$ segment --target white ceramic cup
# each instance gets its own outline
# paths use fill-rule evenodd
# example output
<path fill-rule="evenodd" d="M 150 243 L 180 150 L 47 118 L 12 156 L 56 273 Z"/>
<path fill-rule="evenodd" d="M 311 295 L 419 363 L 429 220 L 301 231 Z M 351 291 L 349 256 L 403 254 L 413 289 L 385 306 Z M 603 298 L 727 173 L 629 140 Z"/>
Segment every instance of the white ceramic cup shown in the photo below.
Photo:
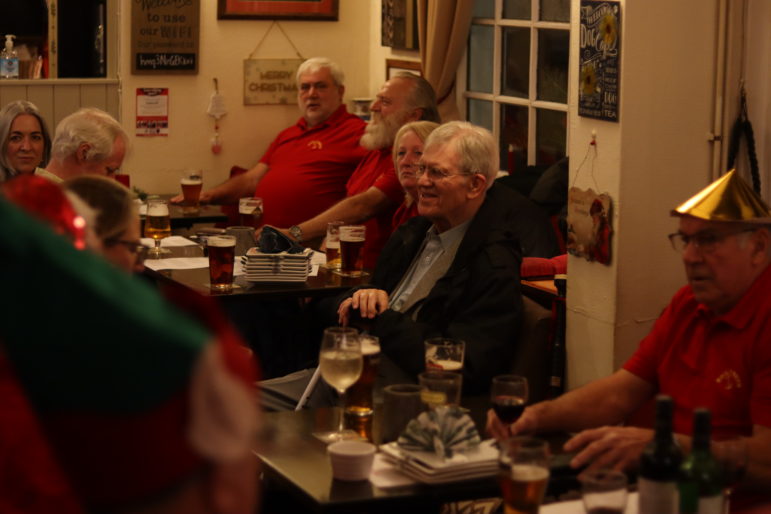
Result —
<path fill-rule="evenodd" d="M 327 450 L 330 457 L 334 479 L 349 481 L 355 481 L 368 480 L 373 463 L 376 450 L 375 444 L 363 441 L 339 441 L 328 446 Z"/>

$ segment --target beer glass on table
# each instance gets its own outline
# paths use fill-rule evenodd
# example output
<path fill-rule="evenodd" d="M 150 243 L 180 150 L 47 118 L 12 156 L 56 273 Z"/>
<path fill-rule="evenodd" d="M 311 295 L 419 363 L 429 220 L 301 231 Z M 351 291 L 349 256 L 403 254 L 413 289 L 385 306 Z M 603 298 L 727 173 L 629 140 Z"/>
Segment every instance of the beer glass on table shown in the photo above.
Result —
<path fill-rule="evenodd" d="M 499 458 L 500 473 L 499 478 L 504 504 L 504 514 L 537 514 L 544 497 L 549 477 L 549 452 L 547 443 L 542 440 L 530 437 L 514 437 L 501 443 Z"/>
<path fill-rule="evenodd" d="M 418 379 L 421 390 L 421 401 L 430 409 L 448 405 L 459 406 L 460 404 L 462 385 L 462 374 L 449 371 L 432 370 L 423 372 L 418 375 Z"/>
<path fill-rule="evenodd" d="M 232 235 L 213 235 L 208 238 L 207 243 L 211 289 L 217 292 L 222 292 L 226 293 L 232 291 L 233 277 L 233 273 L 235 258 L 236 237 Z"/>
<path fill-rule="evenodd" d="M 462 373 L 465 350 L 465 344 L 462 340 L 439 337 L 427 339 L 424 343 L 425 347 L 425 356 L 426 370 L 429 371 L 437 370 L 450 371 L 458 373 Z"/>
<path fill-rule="evenodd" d="M 319 365 L 321 377 L 343 397 L 347 389 L 357 381 L 362 372 L 363 362 L 358 330 L 345 327 L 331 327 L 324 330 L 319 357 Z M 355 431 L 343 429 L 344 414 L 341 408 L 337 431 L 318 433 L 313 435 L 328 443 L 348 438 L 358 437 Z"/>
<path fill-rule="evenodd" d="M 362 417 L 372 415 L 374 411 L 373 404 L 373 393 L 374 385 L 378 372 L 378 367 L 380 356 L 380 350 L 379 339 L 375 336 L 367 334 L 362 334 L 359 336 L 363 365 L 361 375 L 357 381 L 351 386 L 346 395 L 345 412 L 349 415 Z"/>
<path fill-rule="evenodd" d="M 366 229 L 365 225 L 344 225 L 340 227 L 340 242 L 341 267 L 338 273 L 344 276 L 353 277 L 360 277 L 363 273 L 363 249 L 365 241 Z"/>
<path fill-rule="evenodd" d="M 521 415 L 528 401 L 528 383 L 527 378 L 516 375 L 498 375 L 493 378 L 491 388 L 491 400 L 494 411 L 498 417 L 504 424 L 509 425 L 515 422 Z"/>
<path fill-rule="evenodd" d="M 332 270 L 340 270 L 341 266 L 340 247 L 340 227 L 345 223 L 341 221 L 332 221 L 327 224 L 327 229 L 325 242 L 326 254 L 326 268 Z"/>
<path fill-rule="evenodd" d="M 191 215 L 198 214 L 200 209 L 199 205 L 200 199 L 200 195 L 202 188 L 202 170 L 184 170 L 180 182 L 183 195 L 182 212 L 185 215 Z"/>
<path fill-rule="evenodd" d="M 158 258 L 165 253 L 171 253 L 169 250 L 161 248 L 161 239 L 171 236 L 171 230 L 169 209 L 167 201 L 159 198 L 150 198 L 147 203 L 147 210 L 145 219 L 144 236 L 154 240 L 154 247 L 148 251 L 148 256 Z"/>
<path fill-rule="evenodd" d="M 263 214 L 263 200 L 259 197 L 245 197 L 239 199 L 239 213 L 241 225 L 256 228 L 260 227 Z"/>

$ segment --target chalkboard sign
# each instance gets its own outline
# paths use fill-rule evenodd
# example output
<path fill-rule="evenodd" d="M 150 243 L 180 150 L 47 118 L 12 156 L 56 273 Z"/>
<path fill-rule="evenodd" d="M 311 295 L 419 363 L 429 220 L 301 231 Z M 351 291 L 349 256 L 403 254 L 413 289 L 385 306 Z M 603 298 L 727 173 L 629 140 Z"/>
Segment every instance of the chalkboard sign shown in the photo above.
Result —
<path fill-rule="evenodd" d="M 132 0 L 132 74 L 198 74 L 200 18 L 200 0 Z"/>
<path fill-rule="evenodd" d="M 611 121 L 619 121 L 620 84 L 620 72 L 621 10 L 620 3 L 616 1 L 581 0 L 580 9 L 579 97 L 578 104 L 578 114 L 582 116 Z"/>

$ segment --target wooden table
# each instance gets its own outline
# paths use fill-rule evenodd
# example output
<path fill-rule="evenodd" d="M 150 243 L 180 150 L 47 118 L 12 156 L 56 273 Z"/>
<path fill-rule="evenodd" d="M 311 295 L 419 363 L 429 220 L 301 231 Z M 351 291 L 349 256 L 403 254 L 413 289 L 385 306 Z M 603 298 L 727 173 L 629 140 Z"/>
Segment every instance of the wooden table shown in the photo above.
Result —
<path fill-rule="evenodd" d="M 265 510 L 272 512 L 387 512 L 391 513 L 410 512 L 438 513 L 442 503 L 501 496 L 496 477 L 491 477 L 438 485 L 417 484 L 391 488 L 378 488 L 368 481 L 346 482 L 333 479 L 325 445 L 313 436 L 313 432 L 335 429 L 338 418 L 337 408 L 265 413 L 265 419 L 276 439 L 255 450 L 263 465 Z M 555 497 L 565 491 L 578 487 L 573 472 L 566 467 L 567 455 L 553 463 L 548 494 Z M 472 407 L 472 415 L 479 428 L 486 407 Z M 553 451 L 559 451 L 566 436 L 561 435 L 553 437 Z M 380 409 L 376 407 L 373 432 L 377 441 Z M 480 406 L 488 404 L 486 399 L 481 399 Z"/>
<path fill-rule="evenodd" d="M 198 212 L 193 214 L 187 214 L 183 213 L 181 205 L 169 203 L 169 210 L 171 225 L 172 229 L 185 228 L 189 228 L 198 223 L 220 223 L 228 221 L 228 216 L 223 210 L 221 205 L 210 205 L 212 204 L 201 205 Z M 175 195 L 156 195 L 167 200 Z M 145 215 L 140 215 L 143 224 Z"/>
<path fill-rule="evenodd" d="M 297 298 L 331 296 L 367 282 L 369 275 L 358 278 L 343 277 L 330 271 L 323 267 L 319 268 L 318 276 L 309 276 L 305 282 L 297 283 L 270 283 L 248 282 L 244 276 L 235 277 L 232 293 L 224 293 L 211 290 L 209 284 L 209 267 L 185 270 L 168 270 L 156 271 L 146 268 L 144 274 L 159 284 L 171 282 L 180 284 L 207 296 L 215 296 L 226 301 L 239 301 L 257 297 L 284 298 L 288 297 Z M 199 245 L 192 246 L 168 248 L 172 253 L 163 257 L 200 257 L 204 255 L 203 250 Z"/>

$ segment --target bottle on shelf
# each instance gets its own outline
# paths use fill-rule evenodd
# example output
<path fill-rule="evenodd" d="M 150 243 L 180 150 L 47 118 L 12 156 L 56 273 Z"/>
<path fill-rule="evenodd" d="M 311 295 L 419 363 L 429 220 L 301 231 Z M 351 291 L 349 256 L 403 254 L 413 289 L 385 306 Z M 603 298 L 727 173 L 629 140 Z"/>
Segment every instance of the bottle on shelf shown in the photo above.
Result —
<path fill-rule="evenodd" d="M 6 34 L 5 47 L 0 53 L 0 79 L 19 79 L 19 58 L 14 46 L 13 40 L 17 37 L 12 34 Z"/>
<path fill-rule="evenodd" d="M 678 480 L 682 458 L 682 452 L 676 440 L 673 436 L 673 404 L 671 396 L 659 395 L 656 399 L 655 426 L 655 433 L 654 438 L 645 448 L 641 457 L 638 477 L 639 509 L 639 514 L 677 514 L 679 507 Z"/>
<path fill-rule="evenodd" d="M 724 491 L 721 467 L 712 454 L 710 449 L 711 427 L 711 418 L 709 409 L 701 408 L 694 411 L 692 448 L 691 452 L 682 463 L 679 482 L 680 514 L 722 514 L 724 507 Z"/>

